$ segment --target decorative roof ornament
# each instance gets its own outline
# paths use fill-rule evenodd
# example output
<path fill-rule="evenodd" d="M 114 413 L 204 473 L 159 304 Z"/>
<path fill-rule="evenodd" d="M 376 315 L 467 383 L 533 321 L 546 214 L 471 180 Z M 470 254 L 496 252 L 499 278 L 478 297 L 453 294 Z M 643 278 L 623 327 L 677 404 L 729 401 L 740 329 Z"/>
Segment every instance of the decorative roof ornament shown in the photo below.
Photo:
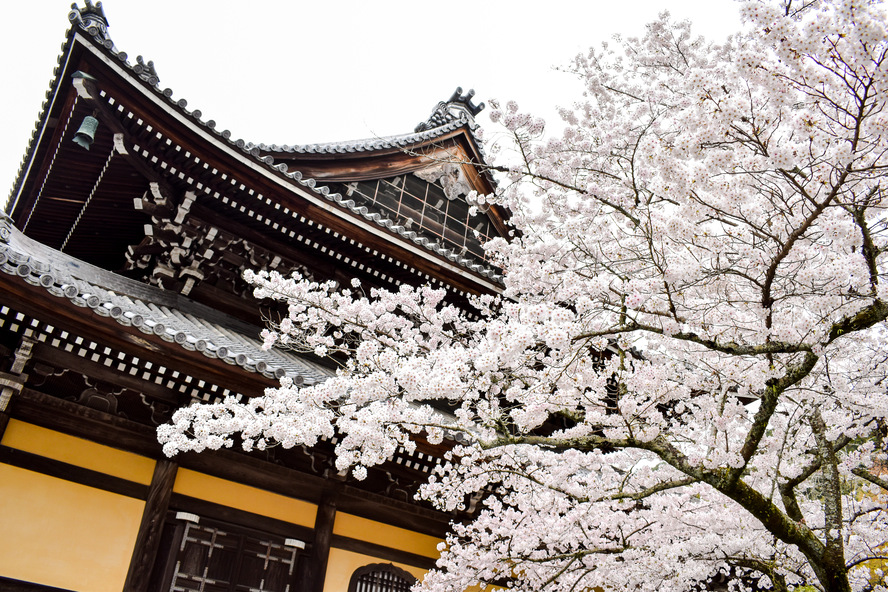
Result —
<path fill-rule="evenodd" d="M 462 87 L 458 87 L 449 99 L 438 103 L 429 119 L 417 125 L 414 131 L 418 133 L 439 127 L 456 120 L 464 120 L 472 126 L 474 125 L 474 117 L 486 107 L 483 102 L 476 105 L 471 101 L 475 94 L 474 88 L 470 90 L 464 95 Z"/>
<path fill-rule="evenodd" d="M 143 80 L 149 83 L 150 85 L 155 86 L 159 83 L 159 78 L 153 61 L 150 60 L 146 62 L 142 55 L 138 55 L 136 59 L 136 63 L 133 67 L 133 72 L 139 76 Z"/>
<path fill-rule="evenodd" d="M 94 5 L 91 0 L 84 0 L 86 5 L 82 8 L 78 7 L 76 3 L 71 4 L 71 11 L 68 16 L 69 21 L 78 25 L 88 33 L 103 40 L 111 41 L 108 35 L 108 22 L 103 10 L 102 2 L 96 2 Z"/>
<path fill-rule="evenodd" d="M 0 212 L 0 243 L 8 243 L 12 232 L 12 228 L 14 228 L 14 223 L 12 218 L 4 212 Z"/>
<path fill-rule="evenodd" d="M 438 182 L 444 190 L 445 195 L 448 199 L 453 200 L 466 195 L 471 191 L 471 187 L 460 165 L 456 163 L 444 163 L 414 172 L 414 175 L 421 179 L 430 183 L 434 183 Z"/>

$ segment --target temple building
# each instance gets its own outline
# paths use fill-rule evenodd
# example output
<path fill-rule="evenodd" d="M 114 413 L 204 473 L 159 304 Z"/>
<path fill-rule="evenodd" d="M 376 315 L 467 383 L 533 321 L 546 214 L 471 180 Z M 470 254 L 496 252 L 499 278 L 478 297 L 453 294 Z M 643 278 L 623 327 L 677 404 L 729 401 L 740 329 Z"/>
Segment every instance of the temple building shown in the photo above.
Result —
<path fill-rule="evenodd" d="M 465 195 L 493 191 L 473 119 L 484 106 L 459 89 L 409 134 L 358 141 L 304 145 L 263 145 L 237 139 L 162 86 L 153 62 L 129 57 L 112 42 L 101 3 L 73 6 L 63 51 L 0 225 L 0 488 L 4 516 L 0 550 L 0 589 L 16 591 L 403 592 L 433 566 L 448 525 L 467 516 L 440 512 L 413 498 L 443 450 L 423 441 L 411 455 L 402 450 L 359 482 L 334 469 L 334 438 L 313 448 L 208 451 L 165 458 L 154 432 L 178 408 L 196 403 L 256 396 L 285 376 L 305 385 L 324 380 L 336 371 L 330 361 L 280 350 L 262 351 L 259 333 L 265 320 L 277 314 L 276 304 L 255 300 L 241 275 L 247 269 L 268 269 L 346 284 L 357 277 L 365 288 L 428 284 L 447 289 L 449 301 L 464 306 L 468 295 L 499 292 L 503 278 L 480 248 L 486 239 L 507 234 L 507 213 L 495 207 L 470 208 Z"/>

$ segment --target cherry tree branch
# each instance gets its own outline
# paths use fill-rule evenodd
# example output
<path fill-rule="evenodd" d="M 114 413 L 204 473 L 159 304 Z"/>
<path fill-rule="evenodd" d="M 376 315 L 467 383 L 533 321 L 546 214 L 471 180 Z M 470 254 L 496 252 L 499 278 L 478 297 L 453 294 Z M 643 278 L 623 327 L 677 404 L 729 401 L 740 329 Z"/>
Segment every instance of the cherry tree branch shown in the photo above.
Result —
<path fill-rule="evenodd" d="M 888 491 L 888 480 L 872 474 L 861 467 L 858 467 L 851 470 L 852 474 L 853 474 Z"/>

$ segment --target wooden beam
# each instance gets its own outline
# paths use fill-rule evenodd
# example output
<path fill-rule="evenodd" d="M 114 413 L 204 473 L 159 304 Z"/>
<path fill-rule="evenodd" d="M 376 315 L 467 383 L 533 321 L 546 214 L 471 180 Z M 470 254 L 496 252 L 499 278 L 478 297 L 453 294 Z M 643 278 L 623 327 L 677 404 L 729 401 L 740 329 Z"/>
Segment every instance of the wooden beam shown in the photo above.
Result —
<path fill-rule="evenodd" d="M 366 541 L 340 535 L 333 535 L 331 543 L 332 547 L 366 555 L 389 561 L 401 563 L 428 570 L 435 567 L 436 559 L 413 553 L 392 548 Z"/>
<path fill-rule="evenodd" d="M 0 446 L 0 463 L 6 464 L 98 489 L 137 499 L 147 499 L 147 487 L 139 483 L 97 471 L 5 446 Z"/>
<path fill-rule="evenodd" d="M 314 531 L 314 539 L 308 566 L 305 574 L 306 580 L 303 589 L 309 592 L 323 592 L 331 545 L 336 512 L 337 491 L 333 489 L 326 493 L 318 508 Z"/>
<path fill-rule="evenodd" d="M 243 453 L 220 449 L 215 451 L 207 450 L 199 453 L 191 452 L 179 454 L 179 462 L 182 467 L 223 479 L 267 490 L 285 496 L 308 501 L 316 504 L 320 502 L 326 483 L 325 479 Z"/>
<path fill-rule="evenodd" d="M 9 421 L 10 417 L 9 413 L 5 412 L 0 412 L 0 441 L 2 441 L 5 431 Z"/>
<path fill-rule="evenodd" d="M 124 587 L 124 592 L 147 592 L 151 574 L 159 549 L 163 524 L 169 505 L 178 465 L 167 460 L 159 460 L 156 464 L 149 490 Z"/>
<path fill-rule="evenodd" d="M 162 446 L 157 442 L 155 429 L 129 420 L 39 392 L 26 387 L 13 401 L 11 416 L 24 421 L 103 444 L 152 458 L 162 458 Z"/>
<path fill-rule="evenodd" d="M 319 505 L 323 502 L 330 480 L 230 450 L 217 450 L 198 453 L 191 452 L 180 455 L 179 462 L 182 467 L 225 479 L 254 486 L 287 496 L 305 500 Z M 365 491 L 353 486 L 341 485 L 336 504 L 338 511 L 344 512 L 443 539 L 449 529 L 449 523 L 455 516 L 437 511 L 431 508 L 389 498 L 380 494 Z"/>
<path fill-rule="evenodd" d="M 150 380 L 144 380 L 140 378 L 141 372 L 136 376 L 132 376 L 86 358 L 43 343 L 37 343 L 32 358 L 47 364 L 56 369 L 64 368 L 93 378 L 135 391 L 176 406 L 187 404 L 187 398 Z"/>
<path fill-rule="evenodd" d="M 187 512 L 208 518 L 252 529 L 257 532 L 263 532 L 286 538 L 294 538 L 308 542 L 312 540 L 313 536 L 311 528 L 277 519 L 177 493 L 172 493 L 170 500 L 169 507 L 174 510 Z"/>
<path fill-rule="evenodd" d="M 46 178 L 54 159 L 48 157 L 61 142 L 66 128 L 62 123 L 74 107 L 76 94 L 70 86 L 65 90 L 60 90 L 69 81 L 64 81 L 57 88 L 57 92 L 64 95 L 60 101 L 61 107 L 54 113 L 46 113 L 41 124 L 48 128 L 52 127 L 49 120 L 53 117 L 57 117 L 54 127 L 48 139 L 45 135 L 39 144 L 33 148 L 33 152 L 28 155 L 32 158 L 23 168 L 28 174 L 22 181 L 18 196 L 14 195 L 11 198 L 16 211 L 11 212 L 18 228 L 22 229 L 26 220 L 25 213 L 32 211 L 36 205 L 36 197 L 40 181 Z M 39 164 L 39 168 L 30 168 L 35 163 Z"/>
<path fill-rule="evenodd" d="M 10 418 L 10 404 L 15 396 L 20 393 L 27 378 L 27 374 L 22 374 L 25 366 L 31 357 L 33 342 L 29 340 L 22 340 L 21 344 L 12 356 L 5 347 L 3 353 L 9 368 L 12 373 L 0 372 L 0 440 L 1 442 Z"/>
<path fill-rule="evenodd" d="M 345 486 L 339 496 L 337 506 L 339 511 L 344 512 L 438 538 L 443 539 L 449 530 L 450 521 L 457 516 L 413 504 L 389 498 L 379 494 L 363 491 L 353 486 Z"/>
<path fill-rule="evenodd" d="M 325 277 L 342 264 L 335 256 L 338 251 L 353 257 L 367 254 L 353 247 L 346 241 L 332 240 L 328 234 L 293 220 L 283 220 L 283 224 L 292 230 L 304 234 L 329 247 L 329 254 L 322 254 L 318 251 L 307 247 L 294 247 L 294 239 L 286 240 L 286 236 L 279 233 L 265 232 L 252 229 L 241 221 L 234 218 L 227 212 L 220 213 L 205 205 L 195 202 L 190 211 L 192 219 L 200 221 L 202 226 L 212 226 L 231 236 L 242 238 L 249 243 L 274 255 L 278 255 L 289 262 L 303 265 L 313 272 Z M 243 307 L 243 299 L 239 299 Z"/>
<path fill-rule="evenodd" d="M 126 419 L 25 388 L 13 401 L 11 417 L 156 459 L 164 458 L 153 428 Z M 283 495 L 319 504 L 330 481 L 324 478 L 230 450 L 208 451 L 200 453 L 191 452 L 178 455 L 177 462 L 183 467 L 224 479 L 257 487 Z M 449 523 L 455 516 L 365 491 L 352 486 L 343 486 L 337 500 L 337 510 L 443 539 L 449 528 Z"/>

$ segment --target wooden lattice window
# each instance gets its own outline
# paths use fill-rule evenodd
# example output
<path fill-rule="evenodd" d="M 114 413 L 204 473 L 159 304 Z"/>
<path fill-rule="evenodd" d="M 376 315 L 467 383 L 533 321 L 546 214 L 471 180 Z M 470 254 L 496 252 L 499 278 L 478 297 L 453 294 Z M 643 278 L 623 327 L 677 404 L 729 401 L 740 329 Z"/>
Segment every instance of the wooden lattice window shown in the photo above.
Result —
<path fill-rule="evenodd" d="M 480 211 L 470 216 L 469 206 L 463 198 L 449 199 L 440 185 L 422 180 L 411 174 L 391 179 L 355 182 L 348 185 L 337 185 L 333 187 L 360 206 L 366 206 L 372 212 L 379 212 L 400 225 L 415 231 L 447 248 L 460 253 L 468 253 L 483 261 L 486 256 L 481 245 L 493 237 L 495 230 L 486 214 Z"/>
<path fill-rule="evenodd" d="M 372 564 L 360 568 L 354 572 L 350 580 L 348 592 L 408 592 L 417 581 L 414 576 L 402 569 L 396 567 L 391 564 Z"/>
<path fill-rule="evenodd" d="M 193 522 L 186 523 L 177 551 L 171 581 L 166 589 L 170 592 L 294 592 L 299 548 L 286 545 L 284 541 L 272 536 L 257 536 L 252 533 L 238 532 L 231 528 L 202 521 L 198 524 Z"/>

